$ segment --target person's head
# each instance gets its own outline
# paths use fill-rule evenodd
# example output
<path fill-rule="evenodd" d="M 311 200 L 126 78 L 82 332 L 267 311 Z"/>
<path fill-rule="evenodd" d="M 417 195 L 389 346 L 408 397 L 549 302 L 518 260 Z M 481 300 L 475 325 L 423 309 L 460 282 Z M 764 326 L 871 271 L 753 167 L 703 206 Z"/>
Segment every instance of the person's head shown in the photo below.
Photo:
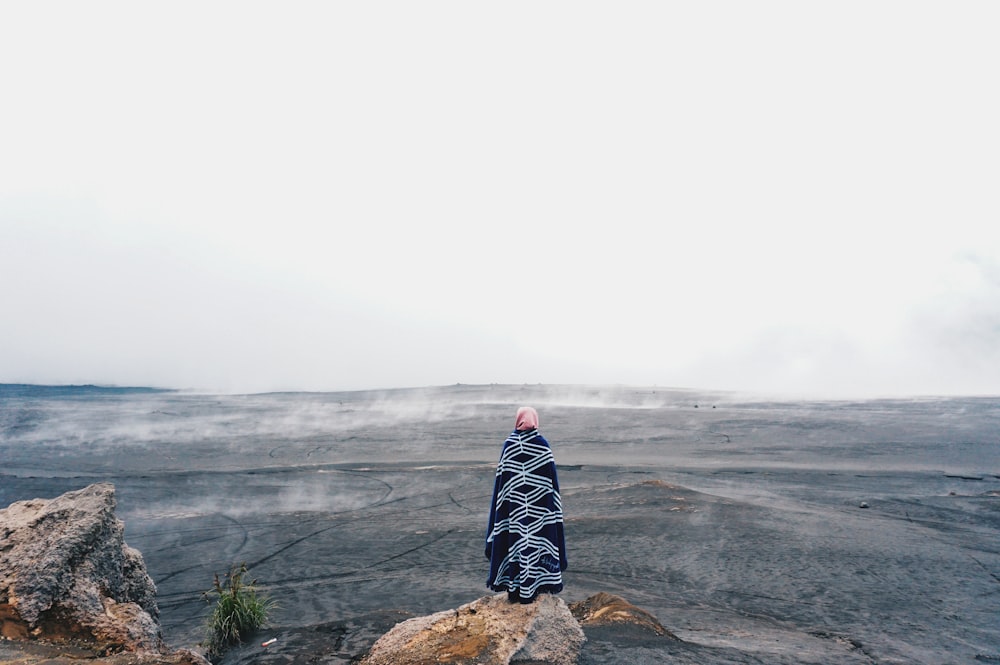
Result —
<path fill-rule="evenodd" d="M 515 429 L 519 431 L 526 431 L 538 428 L 539 419 L 535 408 L 525 406 L 518 409 L 515 422 Z"/>

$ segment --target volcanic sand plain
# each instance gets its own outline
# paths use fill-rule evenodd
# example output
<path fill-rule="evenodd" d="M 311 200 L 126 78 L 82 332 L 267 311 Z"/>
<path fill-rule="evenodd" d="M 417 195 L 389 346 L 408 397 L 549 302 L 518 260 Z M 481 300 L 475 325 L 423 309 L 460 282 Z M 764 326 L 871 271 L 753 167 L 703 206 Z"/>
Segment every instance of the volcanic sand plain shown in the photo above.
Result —
<path fill-rule="evenodd" d="M 363 392 L 226 395 L 122 389 L 1 387 L 0 392 L 0 503 L 56 495 L 100 481 L 114 482 L 128 543 L 142 552 L 158 593 L 165 638 L 174 647 L 190 647 L 202 640 L 212 577 L 241 561 L 279 605 L 261 639 L 279 638 L 266 649 L 255 641 L 231 652 L 227 662 L 348 662 L 397 620 L 457 607 L 488 593 L 483 541 L 497 457 L 518 405 L 535 405 L 556 457 L 565 513 L 569 564 L 562 596 L 569 603 L 606 590 L 652 612 L 681 642 L 616 629 L 589 629 L 582 663 L 955 663 L 1000 661 L 1000 399 L 984 397 L 838 401 L 769 401 L 751 396 L 658 388 L 458 385 L 438 388 Z"/>

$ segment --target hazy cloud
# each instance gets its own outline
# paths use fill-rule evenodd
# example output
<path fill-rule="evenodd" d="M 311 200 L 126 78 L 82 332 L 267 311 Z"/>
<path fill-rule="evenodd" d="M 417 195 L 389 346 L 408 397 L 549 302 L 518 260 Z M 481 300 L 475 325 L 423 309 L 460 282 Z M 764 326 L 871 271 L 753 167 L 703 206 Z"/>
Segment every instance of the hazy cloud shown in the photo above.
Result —
<path fill-rule="evenodd" d="M 996 339 L 1000 137 L 996 26 L 999 11 L 992 3 L 813 7 L 781 2 L 694 7 L 641 3 L 621 7 L 556 4 L 488 10 L 452 3 L 420 6 L 181 4 L 160 7 L 101 3 L 5 6 L 0 36 L 5 101 L 0 115 L 0 381 L 135 383 L 230 390 L 327 389 L 488 382 L 631 383 L 788 391 L 1000 392 Z"/>

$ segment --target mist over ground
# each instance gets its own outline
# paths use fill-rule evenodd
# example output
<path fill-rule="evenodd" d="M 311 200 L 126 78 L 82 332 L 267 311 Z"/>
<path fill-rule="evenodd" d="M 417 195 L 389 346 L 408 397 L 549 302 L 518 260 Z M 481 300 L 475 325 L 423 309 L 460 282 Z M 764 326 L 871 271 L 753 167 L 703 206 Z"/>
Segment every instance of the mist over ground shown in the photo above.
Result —
<path fill-rule="evenodd" d="M 425 614 L 454 607 L 486 594 L 483 540 L 496 460 L 518 405 L 535 405 L 559 466 L 570 561 L 563 598 L 574 602 L 602 590 L 621 595 L 655 614 L 684 641 L 670 644 L 591 635 L 582 663 L 710 663 L 941 663 L 993 658 L 1000 650 L 995 610 L 1000 598 L 1000 399 L 979 397 L 830 401 L 770 401 L 732 393 L 617 386 L 482 385 L 335 393 L 214 394 L 96 387 L 0 386 L 0 503 L 51 496 L 101 480 L 115 483 L 128 543 L 141 550 L 157 587 L 166 639 L 179 647 L 199 642 L 207 608 L 201 596 L 215 574 L 242 560 L 281 603 L 272 629 L 288 647 L 315 648 L 307 628 L 341 620 L 359 628 L 329 662 L 344 663 L 381 629 L 371 613 Z M 236 664 L 260 656 L 251 650 L 232 655 Z"/>

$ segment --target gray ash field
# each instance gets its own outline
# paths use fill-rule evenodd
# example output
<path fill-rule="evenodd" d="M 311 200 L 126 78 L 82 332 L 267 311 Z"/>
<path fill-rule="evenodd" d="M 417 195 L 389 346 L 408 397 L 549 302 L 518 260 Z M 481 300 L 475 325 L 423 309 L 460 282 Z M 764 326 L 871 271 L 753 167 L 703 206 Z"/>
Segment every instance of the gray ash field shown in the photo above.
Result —
<path fill-rule="evenodd" d="M 560 469 L 570 567 L 562 597 L 570 602 L 607 590 L 653 612 L 683 643 L 603 630 L 590 630 L 583 663 L 1000 663 L 1000 398 L 960 398 L 770 403 L 743 396 L 648 388 L 588 388 L 553 386 L 473 386 L 370 392 L 238 396 L 145 390 L 0 386 L 0 503 L 56 495 L 101 480 L 115 483 L 128 543 L 141 550 L 157 586 L 165 636 L 173 647 L 198 643 L 208 608 L 201 595 L 216 573 L 242 561 L 280 603 L 269 634 L 280 638 L 266 653 L 252 644 L 231 654 L 230 662 L 347 662 L 399 618 L 453 608 L 486 594 L 483 540 L 496 460 L 518 405 L 536 406 Z"/>

